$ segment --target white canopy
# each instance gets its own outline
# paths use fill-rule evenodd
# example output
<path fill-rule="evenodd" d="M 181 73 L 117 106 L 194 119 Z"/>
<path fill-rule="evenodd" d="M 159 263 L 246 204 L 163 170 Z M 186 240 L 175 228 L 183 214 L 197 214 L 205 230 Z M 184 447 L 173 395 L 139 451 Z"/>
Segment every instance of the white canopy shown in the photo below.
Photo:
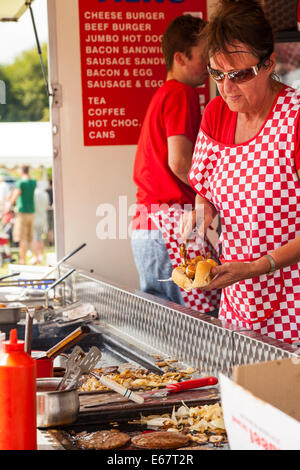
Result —
<path fill-rule="evenodd" d="M 22 0 L 0 0 L 0 21 L 17 21 L 22 15 L 26 10 L 28 8 L 29 4 L 33 2 L 33 0 L 26 0 L 28 1 Z"/>
<path fill-rule="evenodd" d="M 0 166 L 5 166 L 9 168 L 26 164 L 36 168 L 40 166 L 51 167 L 53 159 L 52 138 L 51 124 L 48 122 L 27 122 L 25 123 L 0 123 Z"/>

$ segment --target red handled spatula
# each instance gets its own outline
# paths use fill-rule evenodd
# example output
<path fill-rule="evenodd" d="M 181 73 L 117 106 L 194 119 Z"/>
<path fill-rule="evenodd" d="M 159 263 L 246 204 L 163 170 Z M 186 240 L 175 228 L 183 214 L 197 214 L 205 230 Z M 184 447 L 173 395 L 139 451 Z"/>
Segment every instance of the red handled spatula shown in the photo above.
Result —
<path fill-rule="evenodd" d="M 171 393 L 175 393 L 180 392 L 186 390 L 216 385 L 218 382 L 218 378 L 211 376 L 210 377 L 206 377 L 184 381 L 172 384 L 168 384 L 164 389 L 151 391 L 143 395 L 144 398 L 161 397 L 165 397 Z"/>

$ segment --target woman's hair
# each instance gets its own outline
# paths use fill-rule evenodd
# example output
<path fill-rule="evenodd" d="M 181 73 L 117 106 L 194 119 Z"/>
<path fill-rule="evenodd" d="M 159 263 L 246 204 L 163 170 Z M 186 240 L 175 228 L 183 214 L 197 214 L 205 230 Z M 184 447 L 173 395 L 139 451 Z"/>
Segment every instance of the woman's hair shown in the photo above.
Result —
<path fill-rule="evenodd" d="M 207 43 L 207 51 L 209 58 L 218 52 L 227 54 L 229 51 L 229 46 L 233 46 L 237 43 L 242 43 L 246 45 L 253 55 L 261 60 L 270 56 L 274 49 L 274 38 L 271 26 L 265 16 L 263 8 L 258 0 L 219 0 L 218 4 L 205 31 L 205 36 Z"/>
<path fill-rule="evenodd" d="M 200 38 L 200 34 L 206 25 L 207 22 L 197 17 L 187 14 L 175 18 L 168 26 L 163 36 L 162 43 L 162 49 L 166 66 L 168 71 L 172 69 L 175 52 L 183 52 L 188 58 L 191 58 L 191 48 L 197 45 Z"/>

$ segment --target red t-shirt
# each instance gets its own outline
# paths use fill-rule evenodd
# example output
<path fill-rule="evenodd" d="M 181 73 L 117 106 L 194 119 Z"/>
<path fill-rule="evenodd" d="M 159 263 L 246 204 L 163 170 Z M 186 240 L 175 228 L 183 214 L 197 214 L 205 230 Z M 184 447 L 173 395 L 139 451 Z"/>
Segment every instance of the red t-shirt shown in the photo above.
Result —
<path fill-rule="evenodd" d="M 237 112 L 232 112 L 221 96 L 217 96 L 206 106 L 201 123 L 201 127 L 206 134 L 218 142 L 228 145 L 233 145 L 235 133 L 237 117 Z M 297 131 L 295 138 L 295 164 L 297 171 L 300 167 L 300 132 L 299 117 L 298 115 L 296 126 Z M 285 86 L 282 91 L 286 90 Z"/>
<path fill-rule="evenodd" d="M 186 204 L 194 204 L 196 194 L 192 188 L 181 181 L 171 170 L 168 164 L 168 137 L 179 135 L 184 135 L 195 145 L 200 124 L 201 116 L 198 91 L 189 86 L 172 79 L 165 82 L 163 86 L 156 91 L 148 107 L 139 138 L 135 159 L 133 180 L 137 186 L 136 203 L 145 207 L 144 214 L 155 210 L 153 206 L 178 204 L 182 206 Z M 152 229 L 156 227 L 152 224 L 147 222 L 148 217 L 141 218 L 141 212 L 138 207 L 133 222 L 133 229 Z"/>

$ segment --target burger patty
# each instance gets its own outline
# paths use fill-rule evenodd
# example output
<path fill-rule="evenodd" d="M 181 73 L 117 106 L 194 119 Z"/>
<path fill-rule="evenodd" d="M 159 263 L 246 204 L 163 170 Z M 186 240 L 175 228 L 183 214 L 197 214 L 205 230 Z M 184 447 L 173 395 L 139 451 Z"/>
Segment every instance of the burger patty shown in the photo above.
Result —
<path fill-rule="evenodd" d="M 132 442 L 135 446 L 140 448 L 159 449 L 166 449 L 177 448 L 185 445 L 189 442 L 189 438 L 179 432 L 159 431 L 139 435 L 132 438 Z"/>
<path fill-rule="evenodd" d="M 79 447 L 85 449 L 104 450 L 108 450 L 117 448 L 125 446 L 130 440 L 130 436 L 117 430 L 104 430 L 91 433 L 82 433 L 78 435 L 76 440 Z"/>

